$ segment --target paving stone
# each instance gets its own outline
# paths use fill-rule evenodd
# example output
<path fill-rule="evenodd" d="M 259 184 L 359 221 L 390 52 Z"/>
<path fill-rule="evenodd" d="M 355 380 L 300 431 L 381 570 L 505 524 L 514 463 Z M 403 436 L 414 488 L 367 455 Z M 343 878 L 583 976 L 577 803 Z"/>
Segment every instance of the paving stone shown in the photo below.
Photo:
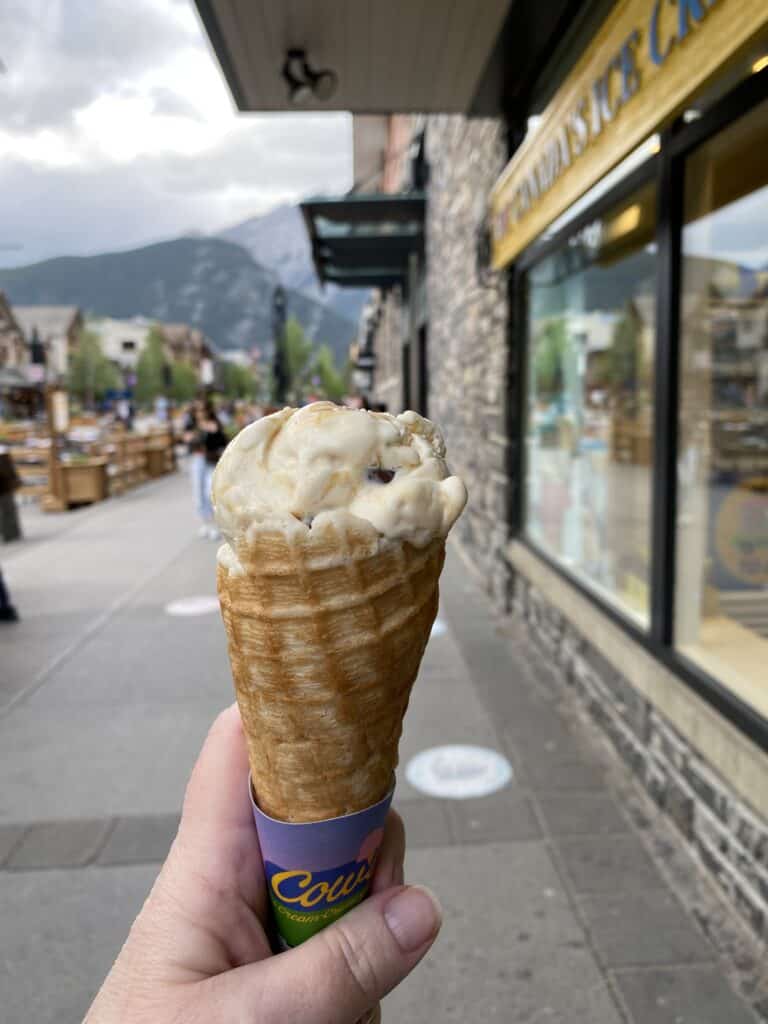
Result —
<path fill-rule="evenodd" d="M 532 806 L 528 799 L 512 786 L 484 798 L 447 802 L 447 811 L 453 834 L 460 843 L 536 839 L 541 837 L 541 831 Z"/>
<path fill-rule="evenodd" d="M 178 829 L 179 819 L 178 814 L 168 814 L 119 818 L 96 862 L 103 865 L 158 863 L 165 859 Z"/>
<path fill-rule="evenodd" d="M 601 837 L 597 838 L 567 837 L 555 841 L 568 878 L 577 893 L 600 892 L 599 893 L 661 888 L 664 884 L 649 856 L 635 837 Z"/>
<path fill-rule="evenodd" d="M 549 830 L 554 835 L 604 835 L 630 832 L 631 828 L 610 796 L 598 793 L 570 793 L 566 795 L 546 794 L 537 796 L 537 802 Z"/>
<path fill-rule="evenodd" d="M 429 883 L 442 902 L 445 917 L 441 934 L 422 964 L 384 1000 L 382 1017 L 387 1022 L 470 1024 L 618 1024 L 623 1020 L 550 859 L 544 843 L 535 841 L 463 845 L 437 850 L 409 850 L 406 857 L 406 876 L 409 881 Z"/>
<path fill-rule="evenodd" d="M 25 825 L 0 825 L 0 865 L 2 865 L 18 843 L 25 830 Z"/>
<path fill-rule="evenodd" d="M 632 1016 L 633 1024 L 754 1024 L 756 1019 L 730 987 L 719 968 L 692 968 L 625 970 L 615 972 L 615 980 Z"/>
<path fill-rule="evenodd" d="M 156 875 L 157 866 L 136 866 L 124 868 L 102 869 L 94 867 L 64 871 L 0 872 L 0 947 L 3 956 L 0 971 L 0 1019 L 3 1024 L 76 1024 L 81 1021 L 120 949 Z"/>
<path fill-rule="evenodd" d="M 525 782 L 530 788 L 537 792 L 568 791 L 598 791 L 606 789 L 605 771 L 597 764 L 581 758 L 574 759 L 552 756 L 549 760 L 545 757 L 533 760 L 527 758 L 523 760 L 520 769 L 521 781 Z"/>
<path fill-rule="evenodd" d="M 405 825 L 407 848 L 412 849 L 427 847 L 451 845 L 454 841 L 452 834 L 445 801 L 429 798 L 417 798 L 397 801 L 395 807 L 402 817 Z"/>
<path fill-rule="evenodd" d="M 12 852 L 6 863 L 6 868 L 19 869 L 43 869 L 81 867 L 89 863 L 99 851 L 113 825 L 112 819 L 56 821 L 33 824 L 28 827 L 21 841 Z"/>
<path fill-rule="evenodd" d="M 715 960 L 714 951 L 673 896 L 665 891 L 646 890 L 642 892 L 601 893 L 579 897 L 578 901 L 592 937 L 593 944 L 605 965 L 610 966 L 685 964 Z"/>

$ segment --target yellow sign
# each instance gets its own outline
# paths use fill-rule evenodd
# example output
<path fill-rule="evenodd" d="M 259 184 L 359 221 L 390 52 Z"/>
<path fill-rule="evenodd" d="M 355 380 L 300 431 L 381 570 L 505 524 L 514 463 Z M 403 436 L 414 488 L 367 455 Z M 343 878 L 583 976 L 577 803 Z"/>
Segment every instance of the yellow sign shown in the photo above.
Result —
<path fill-rule="evenodd" d="M 681 111 L 691 96 L 768 23 L 768 0 L 620 0 L 543 114 L 541 124 L 513 156 L 493 189 L 491 200 L 491 228 L 494 268 L 505 266 L 590 187 L 662 125 Z"/>

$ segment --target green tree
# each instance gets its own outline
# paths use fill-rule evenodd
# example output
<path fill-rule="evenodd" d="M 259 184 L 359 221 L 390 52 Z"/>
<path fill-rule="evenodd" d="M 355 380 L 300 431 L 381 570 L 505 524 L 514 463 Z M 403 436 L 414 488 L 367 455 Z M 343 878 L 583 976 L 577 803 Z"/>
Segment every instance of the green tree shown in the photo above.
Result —
<path fill-rule="evenodd" d="M 313 368 L 312 376 L 319 378 L 319 388 L 325 398 L 338 403 L 348 391 L 347 366 L 342 372 L 337 368 L 332 350 L 326 345 L 322 345 L 317 352 Z"/>
<path fill-rule="evenodd" d="M 195 398 L 200 386 L 197 373 L 193 367 L 186 363 L 179 361 L 174 361 L 171 365 L 171 397 L 178 403 L 188 402 Z"/>
<path fill-rule="evenodd" d="M 137 371 L 136 398 L 141 404 L 148 404 L 165 391 L 165 354 L 163 340 L 159 329 L 156 324 L 150 330 L 144 347 L 138 360 Z"/>
<path fill-rule="evenodd" d="M 254 374 L 250 368 L 228 361 L 223 364 L 221 376 L 221 384 L 223 393 L 230 399 L 253 399 L 256 395 L 257 382 Z"/>
<path fill-rule="evenodd" d="M 305 391 L 312 375 L 312 362 L 313 346 L 311 341 L 307 339 L 302 327 L 295 317 L 289 317 L 285 329 L 285 344 L 286 364 L 288 375 L 288 395 L 297 404 L 303 399 Z"/>
<path fill-rule="evenodd" d="M 533 365 L 536 392 L 538 396 L 555 395 L 560 392 L 564 385 L 565 371 L 565 362 L 568 345 L 566 326 L 564 319 L 549 320 L 536 338 Z"/>
<path fill-rule="evenodd" d="M 91 408 L 96 400 L 102 399 L 107 391 L 118 389 L 121 384 L 120 372 L 105 356 L 102 350 L 100 335 L 96 332 L 85 328 L 80 331 L 76 350 L 72 357 L 68 377 L 68 389 L 80 399 L 86 408 Z"/>
<path fill-rule="evenodd" d="M 615 394 L 632 403 L 637 399 L 638 381 L 641 368 L 640 340 L 642 329 L 642 321 L 634 303 L 628 302 L 624 314 L 614 327 L 609 354 L 610 378 Z"/>

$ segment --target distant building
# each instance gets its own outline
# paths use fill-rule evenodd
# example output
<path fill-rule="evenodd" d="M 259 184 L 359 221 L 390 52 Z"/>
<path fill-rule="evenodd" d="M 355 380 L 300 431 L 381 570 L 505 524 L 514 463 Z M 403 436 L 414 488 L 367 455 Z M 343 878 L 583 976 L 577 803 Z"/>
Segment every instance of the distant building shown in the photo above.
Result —
<path fill-rule="evenodd" d="M 58 379 L 64 377 L 68 371 L 69 357 L 76 347 L 78 334 L 83 324 L 82 312 L 75 306 L 13 306 L 13 313 L 16 321 L 22 330 L 27 346 L 31 346 L 35 338 L 42 344 L 45 355 L 45 362 L 48 379 Z"/>
<path fill-rule="evenodd" d="M 168 357 L 172 360 L 187 363 L 200 372 L 203 364 L 207 360 L 211 360 L 213 356 L 213 347 L 202 331 L 187 324 L 178 323 L 168 324 L 158 322 L 157 326 L 163 339 Z"/>
<path fill-rule="evenodd" d="M 137 317 L 129 319 L 117 319 L 108 317 L 88 318 L 87 327 L 99 336 L 104 355 L 124 372 L 135 372 L 140 354 L 144 347 L 153 322 L 143 317 Z"/>
<path fill-rule="evenodd" d="M 103 354 L 126 374 L 135 373 L 139 359 L 152 329 L 157 329 L 162 340 L 166 362 L 183 362 L 194 368 L 201 383 L 205 385 L 213 381 L 214 346 L 199 329 L 181 323 L 167 324 L 138 316 L 130 319 L 119 319 L 107 317 L 89 318 L 86 326 L 100 336 Z"/>
<path fill-rule="evenodd" d="M 25 342 L 24 332 L 4 294 L 0 291 L 0 367 L 12 369 L 20 369 L 26 366 L 29 360 L 28 348 Z"/>

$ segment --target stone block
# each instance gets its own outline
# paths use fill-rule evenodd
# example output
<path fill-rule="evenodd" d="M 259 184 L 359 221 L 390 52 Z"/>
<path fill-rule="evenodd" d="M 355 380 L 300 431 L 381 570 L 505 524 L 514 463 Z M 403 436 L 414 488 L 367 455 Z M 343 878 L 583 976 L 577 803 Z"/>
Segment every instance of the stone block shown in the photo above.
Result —
<path fill-rule="evenodd" d="M 620 837 L 569 837 L 556 840 L 556 845 L 567 875 L 575 892 L 580 893 L 598 893 L 632 891 L 663 888 L 663 882 L 649 856 L 639 841 L 633 836 Z"/>
<path fill-rule="evenodd" d="M 26 830 L 22 839 L 7 858 L 6 867 L 10 869 L 27 870 L 81 867 L 91 862 L 101 849 L 113 825 L 113 819 L 54 821 L 30 825 Z"/>
<path fill-rule="evenodd" d="M 179 814 L 150 815 L 119 818 L 98 857 L 97 863 L 101 865 L 118 865 L 160 863 L 164 861 L 178 829 L 179 821 Z"/>
<path fill-rule="evenodd" d="M 693 794 L 677 774 L 670 772 L 667 779 L 667 786 L 663 801 L 664 809 L 689 842 L 693 839 L 694 829 L 695 802 Z"/>
<path fill-rule="evenodd" d="M 625 970 L 615 973 L 615 981 L 632 1017 L 639 1024 L 715 1024 L 754 1024 L 753 1014 L 730 987 L 719 966 L 689 967 Z"/>
<path fill-rule="evenodd" d="M 537 803 L 548 830 L 552 835 L 559 836 L 584 835 L 588 836 L 620 834 L 630 832 L 630 827 L 612 798 L 602 793 L 572 793 L 567 795 L 555 794 L 545 794 L 537 796 Z"/>
<path fill-rule="evenodd" d="M 0 825 L 0 866 L 2 866 L 6 860 L 12 853 L 24 834 L 26 826 L 22 825 L 7 824 L 5 825 Z"/>
<path fill-rule="evenodd" d="M 704 805 L 718 817 L 721 821 L 726 822 L 728 818 L 731 799 L 726 787 L 711 769 L 696 755 L 691 753 L 683 767 L 683 777 L 687 783 Z"/>
<path fill-rule="evenodd" d="M 651 709 L 648 718 L 648 732 L 649 745 L 658 752 L 660 757 L 672 765 L 679 772 L 683 771 L 690 753 L 690 748 L 675 731 L 658 713 Z"/>
<path fill-rule="evenodd" d="M 448 801 L 431 798 L 420 798 L 395 801 L 395 807 L 402 817 L 406 832 L 406 845 L 408 849 L 445 846 L 453 844 L 455 840 L 452 833 L 447 807 Z"/>
<path fill-rule="evenodd" d="M 525 796 L 510 787 L 500 792 L 484 798 L 461 801 L 446 801 L 446 811 L 451 824 L 452 834 L 459 843 L 541 839 L 541 830 L 532 806 Z"/>
<path fill-rule="evenodd" d="M 715 952 L 670 892 L 663 890 L 647 890 L 640 892 L 609 892 L 579 897 L 578 903 L 601 961 L 608 968 L 647 965 L 684 964 L 715 960 Z"/>

